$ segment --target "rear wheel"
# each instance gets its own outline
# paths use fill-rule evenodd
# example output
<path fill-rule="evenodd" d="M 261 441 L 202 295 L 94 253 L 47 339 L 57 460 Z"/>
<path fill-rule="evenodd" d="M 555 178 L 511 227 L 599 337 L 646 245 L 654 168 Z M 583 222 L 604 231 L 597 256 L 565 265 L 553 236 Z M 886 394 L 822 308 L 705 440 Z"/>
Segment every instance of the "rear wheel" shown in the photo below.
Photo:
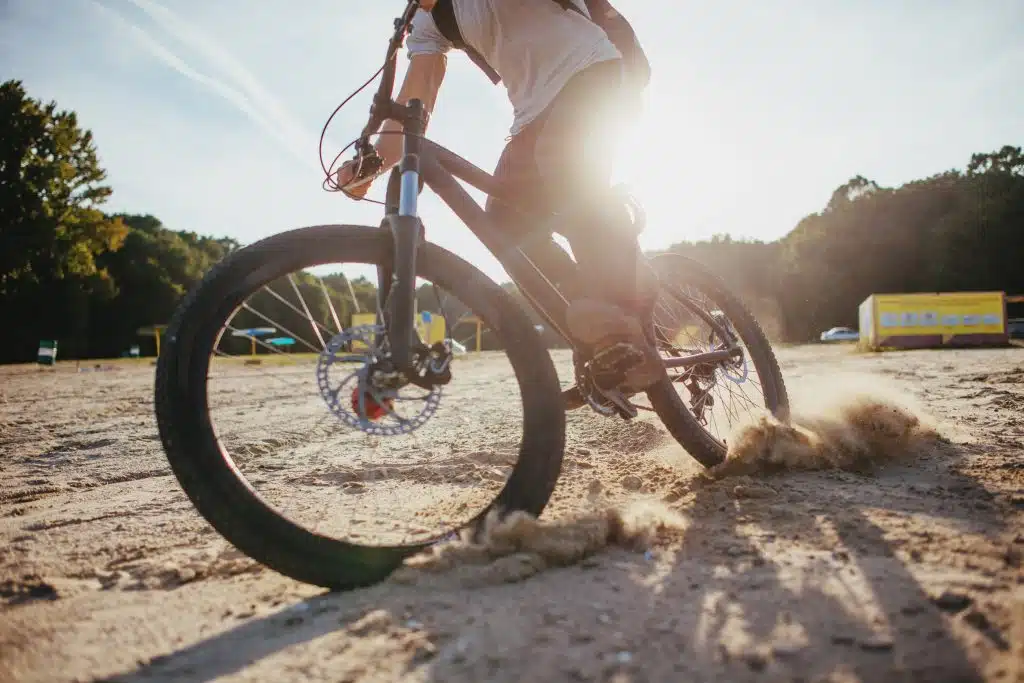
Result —
<path fill-rule="evenodd" d="M 788 397 L 779 366 L 767 337 L 753 316 L 722 280 L 699 263 L 681 255 L 668 253 L 651 258 L 651 263 L 662 284 L 654 316 L 654 328 L 662 358 L 676 358 L 715 350 L 738 344 L 743 354 L 735 359 L 684 368 L 669 368 L 665 379 L 649 389 L 647 394 L 653 408 L 669 431 L 691 456 L 708 468 L 720 464 L 726 456 L 730 434 L 737 426 L 759 415 L 770 413 L 781 419 L 787 419 L 789 411 Z"/>
<path fill-rule="evenodd" d="M 565 421 L 555 369 L 531 322 L 507 292 L 464 260 L 432 244 L 424 243 L 418 253 L 418 275 L 450 293 L 489 328 L 493 345 L 506 351 L 507 366 L 483 357 L 452 361 L 453 386 L 461 373 L 483 365 L 489 374 L 471 387 L 472 400 L 451 410 L 465 427 L 444 432 L 415 420 L 395 422 L 399 426 L 361 435 L 351 417 L 362 394 L 337 384 L 332 373 L 359 348 L 373 348 L 372 335 L 351 335 L 341 323 L 334 305 L 313 312 L 312 298 L 320 292 L 308 269 L 338 263 L 389 266 L 394 242 L 389 231 L 363 226 L 316 226 L 279 234 L 244 248 L 217 265 L 183 303 L 170 324 L 157 368 L 155 399 L 160 436 L 172 470 L 195 507 L 218 532 L 245 554 L 274 570 L 301 581 L 336 589 L 368 585 L 383 579 L 407 557 L 451 535 L 454 529 L 478 522 L 489 510 L 543 512 L 559 475 L 565 440 Z M 432 500 L 447 497 L 438 491 L 455 477 L 460 483 L 446 490 L 480 501 L 482 509 L 449 502 L 446 512 L 468 515 L 459 525 L 413 539 L 370 543 L 364 529 L 360 542 L 336 539 L 280 512 L 270 502 L 270 493 L 294 505 L 301 514 L 314 512 L 334 527 L 343 509 L 359 509 L 381 477 L 389 479 L 385 498 L 395 504 L 434 490 Z M 504 441 L 490 450 L 458 453 L 476 421 L 494 416 Z M 273 302 L 280 314 L 305 314 L 304 324 L 264 315 L 249 300 Z M 360 480 L 352 480 L 356 450 L 360 457 L 395 457 L 396 461 L 375 469 L 358 462 Z M 308 445 L 326 432 L 345 432 L 326 456 Z M 265 496 L 257 493 L 254 482 L 283 471 L 287 480 Z M 298 341 L 316 346 L 310 354 L 282 350 L 274 345 Z M 495 367 L 509 367 L 515 376 L 497 387 L 490 382 Z M 436 392 L 423 399 L 421 415 L 432 414 L 443 401 Z M 211 402 L 226 397 L 234 401 L 222 417 L 211 417 Z M 276 382 L 256 386 L 253 373 L 262 366 Z M 258 445 L 235 448 L 237 440 L 260 431 Z M 227 377 L 228 390 L 209 390 L 208 380 Z M 276 418 L 295 420 L 294 429 L 267 427 Z M 222 357 L 227 343 L 241 348 L 242 358 Z M 444 462 L 424 476 L 428 455 Z M 233 423 L 241 428 L 231 437 L 217 431 Z M 253 394 L 254 409 L 239 408 L 238 402 Z M 258 337 L 258 329 L 276 329 L 278 337 Z M 368 522 L 378 522 L 390 512 L 386 505 Z M 521 404 L 521 430 L 507 417 L 518 412 Z M 387 398 L 385 413 L 403 398 Z M 281 456 L 283 446 L 295 447 L 295 455 Z M 493 483 L 494 490 L 481 499 L 480 490 Z M 253 477 L 243 472 L 249 464 L 257 471 Z M 517 389 L 518 404 L 506 406 Z M 266 415 L 254 419 L 255 409 L 266 409 Z M 236 322 L 241 311 L 250 325 Z M 498 465 L 509 465 L 507 478 Z M 352 494 L 336 505 L 342 493 Z"/>

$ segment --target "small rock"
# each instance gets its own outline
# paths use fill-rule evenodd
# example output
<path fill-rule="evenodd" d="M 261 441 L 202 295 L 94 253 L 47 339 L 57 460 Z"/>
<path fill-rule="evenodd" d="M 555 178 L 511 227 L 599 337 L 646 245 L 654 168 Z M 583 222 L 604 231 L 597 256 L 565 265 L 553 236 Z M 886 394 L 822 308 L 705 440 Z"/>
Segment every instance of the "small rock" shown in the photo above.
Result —
<path fill-rule="evenodd" d="M 611 622 L 611 618 L 609 615 L 602 613 L 597 618 L 600 623 L 606 625 Z"/>
<path fill-rule="evenodd" d="M 939 596 L 933 599 L 934 604 L 939 608 L 945 611 L 954 612 L 959 612 L 965 609 L 971 605 L 973 601 L 970 597 L 962 593 L 947 590 L 942 592 Z"/>
<path fill-rule="evenodd" d="M 771 646 L 772 654 L 777 657 L 789 657 L 797 655 L 803 648 L 800 644 L 794 643 L 786 643 L 776 643 Z"/>
<path fill-rule="evenodd" d="M 890 650 L 893 646 L 893 641 L 888 635 L 875 635 L 861 640 L 859 644 L 861 649 L 868 651 L 885 651 Z"/>
<path fill-rule="evenodd" d="M 102 588 L 106 589 L 118 584 L 122 577 L 121 572 L 116 570 L 111 571 L 95 570 L 94 574 Z"/>
<path fill-rule="evenodd" d="M 590 449 L 581 447 L 576 449 L 576 454 L 581 455 L 588 456 L 592 454 L 592 452 Z"/>
<path fill-rule="evenodd" d="M 410 619 L 405 622 L 405 627 L 412 630 L 418 630 L 423 628 L 423 623 L 418 621 L 414 619 Z"/>
<path fill-rule="evenodd" d="M 599 479 L 593 479 L 588 486 L 588 495 L 592 497 L 599 495 L 603 491 L 603 486 Z"/>
<path fill-rule="evenodd" d="M 775 490 L 767 486 L 755 485 L 736 485 L 732 490 L 732 497 L 744 499 L 765 499 L 774 497 L 778 494 Z"/>
<path fill-rule="evenodd" d="M 625 651 L 621 651 L 615 654 L 615 659 L 618 664 L 628 664 L 632 662 L 633 656 L 631 652 Z"/>
<path fill-rule="evenodd" d="M 197 577 L 197 573 L 195 569 L 188 567 L 184 567 L 177 570 L 177 578 L 180 583 L 186 583 L 192 581 Z"/>
<path fill-rule="evenodd" d="M 635 475 L 627 475 L 620 480 L 620 485 L 625 489 L 629 491 L 637 491 L 643 487 L 643 480 L 639 477 Z"/>

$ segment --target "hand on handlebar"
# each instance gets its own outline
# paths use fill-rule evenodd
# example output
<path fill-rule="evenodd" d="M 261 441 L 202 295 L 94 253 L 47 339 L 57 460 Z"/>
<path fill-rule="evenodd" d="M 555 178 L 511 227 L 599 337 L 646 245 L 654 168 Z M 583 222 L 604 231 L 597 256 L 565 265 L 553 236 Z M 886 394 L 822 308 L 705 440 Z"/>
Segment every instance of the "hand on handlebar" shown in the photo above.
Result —
<path fill-rule="evenodd" d="M 373 156 L 353 159 L 346 162 L 340 167 L 335 176 L 336 186 L 341 189 L 347 194 L 361 199 L 365 196 L 377 175 L 381 165 L 379 157 Z"/>

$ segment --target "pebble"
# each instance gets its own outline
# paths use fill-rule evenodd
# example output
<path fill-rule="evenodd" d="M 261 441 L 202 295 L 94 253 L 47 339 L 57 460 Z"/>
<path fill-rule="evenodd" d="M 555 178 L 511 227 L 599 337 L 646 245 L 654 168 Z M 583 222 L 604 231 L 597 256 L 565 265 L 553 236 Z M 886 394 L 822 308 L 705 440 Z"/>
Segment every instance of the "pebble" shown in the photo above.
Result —
<path fill-rule="evenodd" d="M 893 641 L 888 635 L 876 635 L 864 639 L 860 641 L 859 645 L 861 649 L 869 651 L 885 651 L 890 650 L 893 646 Z"/>
<path fill-rule="evenodd" d="M 794 643 L 776 643 L 772 645 L 772 654 L 777 657 L 785 657 L 794 656 L 800 652 L 803 648 L 800 644 Z"/>
<path fill-rule="evenodd" d="M 775 490 L 767 486 L 755 485 L 737 485 L 732 490 L 732 494 L 735 498 L 756 499 L 763 499 L 775 497 L 778 494 Z"/>
<path fill-rule="evenodd" d="M 122 576 L 121 572 L 116 570 L 111 571 L 95 570 L 94 574 L 103 588 L 107 588 L 116 584 L 121 580 Z"/>
<path fill-rule="evenodd" d="M 946 590 L 933 600 L 934 604 L 941 609 L 946 611 L 959 612 L 968 607 L 972 604 L 972 599 L 968 596 L 962 593 Z"/>
<path fill-rule="evenodd" d="M 627 475 L 620 480 L 620 483 L 623 488 L 629 491 L 636 491 L 643 487 L 643 480 L 639 477 L 635 475 Z"/>

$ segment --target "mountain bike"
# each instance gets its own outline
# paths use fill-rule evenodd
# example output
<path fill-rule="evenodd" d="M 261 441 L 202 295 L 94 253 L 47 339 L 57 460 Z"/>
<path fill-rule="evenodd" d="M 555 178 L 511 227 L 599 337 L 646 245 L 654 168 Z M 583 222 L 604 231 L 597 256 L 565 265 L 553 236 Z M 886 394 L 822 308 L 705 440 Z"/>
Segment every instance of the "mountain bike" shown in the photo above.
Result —
<path fill-rule="evenodd" d="M 452 529 L 411 542 L 376 545 L 333 538 L 296 523 L 272 507 L 241 472 L 229 438 L 220 438 L 209 409 L 208 379 L 215 374 L 214 359 L 227 333 L 270 347 L 254 330 L 239 330 L 232 316 L 253 310 L 245 298 L 290 273 L 337 261 L 367 264 L 376 270 L 376 307 L 371 324 L 344 326 L 332 305 L 333 328 L 315 318 L 296 278 L 289 279 L 299 302 L 287 308 L 304 313 L 322 347 L 316 355 L 315 382 L 319 400 L 346 425 L 379 439 L 414 432 L 431 419 L 444 389 L 461 370 L 453 339 L 425 340 L 416 320 L 416 278 L 439 283 L 485 322 L 497 347 L 506 351 L 521 397 L 523 424 L 512 471 L 499 493 L 461 528 L 478 530 L 489 512 L 542 514 L 561 473 L 567 422 L 556 366 L 526 310 L 507 290 L 460 257 L 428 241 L 418 211 L 418 196 L 425 186 L 437 194 L 502 264 L 520 294 L 551 329 L 571 344 L 564 321 L 568 302 L 549 276 L 489 216 L 459 183 L 457 178 L 493 196 L 502 192 L 490 174 L 424 137 L 424 107 L 417 99 L 400 106 L 392 99 L 397 56 L 420 2 L 411 0 L 396 22 L 367 124 L 354 144 L 367 176 L 380 168 L 369 139 L 388 118 L 401 122 L 405 153 L 388 178 L 383 220 L 379 226 L 319 225 L 276 234 L 232 253 L 212 269 L 181 303 L 169 326 L 155 376 L 155 407 L 161 441 L 173 472 L 196 509 L 225 538 L 249 557 L 296 580 L 338 589 L 368 585 L 384 579 L 408 557 L 452 536 Z M 672 437 L 705 468 L 721 463 L 727 451 L 726 439 L 711 433 L 716 407 L 712 391 L 757 384 L 764 394 L 759 410 L 785 419 L 789 410 L 786 390 L 771 344 L 753 316 L 721 280 L 697 262 L 677 254 L 659 254 L 650 260 L 661 282 L 658 306 L 650 323 L 650 337 L 664 359 L 665 377 L 645 391 L 650 407 L 617 389 L 614 364 L 598 363 L 591 348 L 573 347 L 573 373 L 590 409 L 600 416 L 633 420 L 643 408 L 656 414 Z M 422 409 L 413 419 L 394 416 L 402 391 L 412 388 L 423 392 Z M 331 378 L 343 361 L 356 363 L 351 395 Z M 571 207 L 557 215 L 538 217 L 538 231 L 550 233 L 573 212 Z M 294 458 L 265 468 L 299 467 Z"/>

